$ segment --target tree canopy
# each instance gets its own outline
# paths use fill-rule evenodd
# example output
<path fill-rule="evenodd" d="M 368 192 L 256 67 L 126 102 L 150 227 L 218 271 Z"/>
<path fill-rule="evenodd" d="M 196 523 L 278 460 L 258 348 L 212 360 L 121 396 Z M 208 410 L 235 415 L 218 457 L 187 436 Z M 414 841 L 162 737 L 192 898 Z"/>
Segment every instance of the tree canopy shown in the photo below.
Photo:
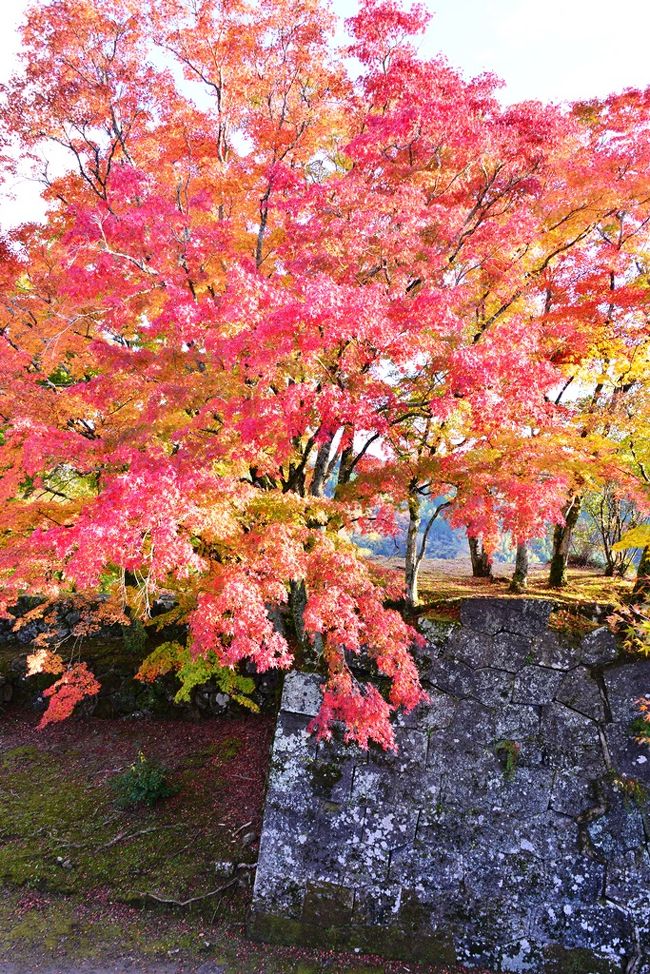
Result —
<path fill-rule="evenodd" d="M 337 50 L 332 16 L 321 0 L 55 0 L 31 7 L 24 32 L 23 69 L 2 91 L 6 173 L 30 161 L 48 203 L 47 220 L 4 234 L 0 285 L 1 581 L 4 612 L 24 593 L 38 593 L 48 604 L 69 592 L 102 602 L 104 619 L 146 618 L 161 592 L 176 599 L 166 618 L 188 622 L 190 657 L 214 668 L 288 668 L 307 652 L 325 674 L 323 704 L 313 726 L 323 736 L 341 719 L 351 740 L 393 746 L 390 714 L 424 699 L 410 648 L 418 635 L 387 602 L 403 594 L 351 542 L 354 531 L 391 532 L 396 510 L 409 510 L 417 539 L 423 498 L 441 497 L 447 519 L 491 550 L 501 529 L 521 544 L 565 520 L 573 499 L 604 485 L 647 510 L 647 420 L 649 351 L 650 91 L 629 90 L 585 105 L 502 104 L 493 75 L 466 80 L 441 57 L 422 59 L 414 43 L 428 21 L 423 7 L 368 0 L 348 23 L 349 45 Z M 34 665 L 60 672 L 45 720 L 57 719 L 98 685 L 83 663 L 42 648 Z M 386 680 L 387 692 L 359 682 L 350 664 L 363 649 Z M 417 600 L 417 543 L 407 553 L 408 594 Z M 47 162 L 56 145 L 71 163 L 55 172 Z M 277 608 L 289 610 L 290 627 L 274 624 Z"/>

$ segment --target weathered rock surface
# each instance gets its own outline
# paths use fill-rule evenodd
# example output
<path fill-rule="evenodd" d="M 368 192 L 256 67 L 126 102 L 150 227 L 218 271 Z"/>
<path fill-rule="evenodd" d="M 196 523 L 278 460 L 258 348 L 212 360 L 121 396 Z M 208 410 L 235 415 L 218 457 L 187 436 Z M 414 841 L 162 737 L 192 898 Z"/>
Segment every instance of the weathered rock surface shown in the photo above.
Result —
<path fill-rule="evenodd" d="M 423 624 L 427 644 L 420 665 L 432 702 L 397 720 L 398 753 L 364 752 L 338 742 L 318 744 L 305 730 L 319 706 L 318 677 L 294 672 L 287 677 L 275 739 L 251 919 L 252 934 L 270 941 L 349 946 L 381 951 L 390 956 L 548 974 L 650 974 L 650 816 L 645 789 L 650 786 L 650 759 L 628 730 L 639 696 L 650 693 L 650 661 L 619 656 L 613 637 L 601 628 L 576 645 L 548 627 L 553 603 L 519 599 L 473 599 L 462 604 L 460 626 Z"/>

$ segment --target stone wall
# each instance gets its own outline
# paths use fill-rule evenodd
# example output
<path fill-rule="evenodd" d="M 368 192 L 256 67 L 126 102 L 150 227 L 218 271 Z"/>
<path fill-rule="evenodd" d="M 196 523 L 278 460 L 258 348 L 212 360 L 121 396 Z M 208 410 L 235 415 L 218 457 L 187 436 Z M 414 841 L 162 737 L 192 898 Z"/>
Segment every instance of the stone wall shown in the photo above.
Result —
<path fill-rule="evenodd" d="M 318 744 L 305 730 L 320 701 L 317 676 L 294 673 L 287 677 L 276 731 L 251 919 L 251 934 L 268 941 L 355 947 L 406 959 L 550 974 L 650 974 L 650 825 L 645 788 L 650 785 L 648 748 L 635 742 L 629 726 L 636 713 L 634 700 L 650 690 L 650 660 L 621 656 L 610 633 L 602 627 L 577 640 L 548 626 L 553 603 L 520 599 L 470 599 L 461 604 L 461 624 L 422 623 L 428 647 L 419 655 L 423 679 L 432 701 L 397 722 L 398 753 L 366 752 L 339 742 Z"/>

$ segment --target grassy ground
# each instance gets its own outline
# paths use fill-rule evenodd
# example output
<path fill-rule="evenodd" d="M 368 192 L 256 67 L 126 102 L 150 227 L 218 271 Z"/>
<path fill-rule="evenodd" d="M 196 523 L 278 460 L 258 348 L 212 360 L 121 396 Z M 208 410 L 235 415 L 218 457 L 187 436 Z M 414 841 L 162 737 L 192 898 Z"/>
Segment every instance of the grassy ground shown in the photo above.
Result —
<path fill-rule="evenodd" d="M 35 732 L 30 724 L 8 715 L 4 719 L 2 738 L 12 744 L 0 753 L 0 769 L 4 785 L 0 798 L 0 882 L 58 893 L 107 895 L 126 903 L 140 902 L 149 893 L 183 900 L 214 886 L 214 860 L 236 858 L 249 862 L 255 859 L 254 847 L 241 847 L 242 836 L 258 829 L 263 785 L 247 768 L 251 760 L 258 760 L 257 749 L 267 750 L 271 730 L 268 719 L 195 724 L 158 721 L 103 721 L 73 722 L 49 732 Z M 130 765 L 141 751 L 168 766 L 179 793 L 154 806 L 122 811 L 116 803 L 111 780 Z M 238 787 L 238 801 L 234 807 L 229 779 L 234 775 L 250 777 L 251 788 Z"/>
<path fill-rule="evenodd" d="M 469 558 L 452 559 L 424 559 L 420 573 L 420 602 L 425 606 L 467 597 L 496 596 L 510 596 L 509 587 L 515 564 L 495 562 L 493 579 L 473 578 Z M 562 589 L 553 589 L 548 584 L 548 565 L 532 565 L 530 570 L 526 597 L 548 598 L 571 605 L 590 604 L 610 604 L 618 601 L 631 590 L 633 583 L 631 579 L 607 578 L 598 570 L 581 568 L 568 568 L 568 585 Z M 384 567 L 403 573 L 403 558 L 377 559 Z"/>
<path fill-rule="evenodd" d="M 182 901 L 201 896 L 225 884 L 215 871 L 215 861 L 255 862 L 273 720 L 267 717 L 226 718 L 201 722 L 143 719 L 120 720 L 89 718 L 38 732 L 35 715 L 13 708 L 0 719 L 0 974 L 30 971 L 100 974 L 197 971 L 230 974 L 390 974 L 424 972 L 426 968 L 345 954 L 258 945 L 246 940 L 245 921 L 250 895 L 251 870 L 241 869 L 241 879 L 222 893 L 183 907 L 160 903 L 151 896 Z M 169 779 L 180 790 L 154 806 L 123 810 L 117 806 L 111 781 L 142 752 L 169 768 Z"/>

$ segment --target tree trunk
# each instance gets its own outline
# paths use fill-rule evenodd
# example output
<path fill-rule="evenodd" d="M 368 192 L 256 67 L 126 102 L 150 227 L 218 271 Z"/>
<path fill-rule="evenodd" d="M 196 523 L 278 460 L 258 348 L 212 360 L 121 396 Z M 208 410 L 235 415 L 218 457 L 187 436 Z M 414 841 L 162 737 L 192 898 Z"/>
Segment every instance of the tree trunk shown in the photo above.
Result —
<path fill-rule="evenodd" d="M 490 557 L 485 551 L 479 538 L 468 535 L 468 542 L 471 556 L 473 577 L 492 578 L 492 563 Z"/>
<path fill-rule="evenodd" d="M 305 583 L 302 581 L 291 581 L 290 584 L 288 604 L 291 620 L 297 641 L 303 653 L 309 650 L 309 642 L 305 632 L 304 623 L 304 611 L 307 599 Z"/>
<path fill-rule="evenodd" d="M 333 437 L 330 438 L 321 444 L 318 450 L 313 472 L 310 488 L 310 495 L 322 498 L 326 484 L 329 465 L 330 454 L 333 440 Z"/>
<path fill-rule="evenodd" d="M 643 602 L 646 599 L 650 598 L 650 545 L 646 545 L 643 549 L 637 572 L 637 575 L 632 594 L 632 600 L 637 603 Z"/>
<path fill-rule="evenodd" d="M 288 605 L 289 613 L 289 623 L 293 628 L 301 657 L 298 661 L 299 665 L 310 664 L 318 664 L 322 657 L 324 646 L 324 640 L 322 634 L 316 633 L 311 637 L 305 632 L 304 613 L 307 601 L 307 590 L 304 580 L 290 582 Z"/>
<path fill-rule="evenodd" d="M 405 564 L 406 602 L 408 607 L 413 608 L 418 604 L 418 571 L 419 567 L 418 548 L 418 534 L 421 522 L 419 497 L 411 492 L 408 499 L 409 515 L 409 523 L 407 533 Z"/>
<path fill-rule="evenodd" d="M 579 517 L 582 498 L 578 495 L 574 495 L 564 509 L 565 524 L 556 524 L 554 531 L 553 542 L 553 552 L 550 564 L 549 585 L 556 588 L 564 587 L 567 583 L 566 572 L 571 541 L 572 533 Z"/>
<path fill-rule="evenodd" d="M 342 449 L 338 472 L 337 481 L 337 490 L 349 482 L 351 478 L 354 467 L 354 452 L 352 446 Z"/>
<path fill-rule="evenodd" d="M 516 556 L 515 569 L 510 587 L 510 591 L 514 593 L 520 594 L 526 591 L 528 582 L 529 560 L 527 545 L 524 543 L 517 546 Z"/>

